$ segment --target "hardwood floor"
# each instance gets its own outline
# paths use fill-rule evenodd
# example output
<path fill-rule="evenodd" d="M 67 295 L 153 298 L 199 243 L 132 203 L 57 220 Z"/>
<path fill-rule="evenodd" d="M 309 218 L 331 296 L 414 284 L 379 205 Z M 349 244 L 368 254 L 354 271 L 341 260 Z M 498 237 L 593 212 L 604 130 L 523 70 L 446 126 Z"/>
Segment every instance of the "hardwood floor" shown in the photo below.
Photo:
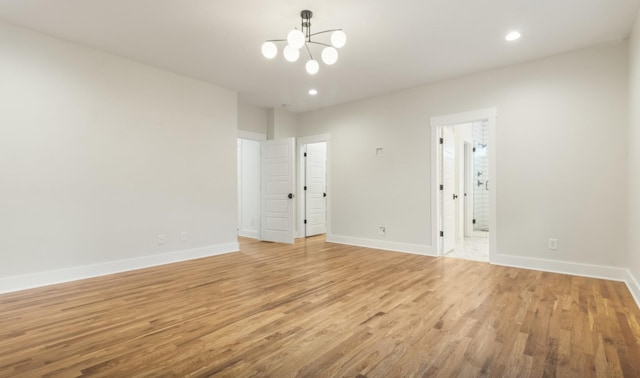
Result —
<path fill-rule="evenodd" d="M 640 311 L 623 283 L 510 268 L 451 258 L 435 258 L 326 243 L 320 236 L 286 246 L 241 239 L 241 252 L 14 293 L 0 295 L 0 377 L 75 376 L 244 376 L 403 377 L 415 376 L 572 377 L 640 377 Z"/>

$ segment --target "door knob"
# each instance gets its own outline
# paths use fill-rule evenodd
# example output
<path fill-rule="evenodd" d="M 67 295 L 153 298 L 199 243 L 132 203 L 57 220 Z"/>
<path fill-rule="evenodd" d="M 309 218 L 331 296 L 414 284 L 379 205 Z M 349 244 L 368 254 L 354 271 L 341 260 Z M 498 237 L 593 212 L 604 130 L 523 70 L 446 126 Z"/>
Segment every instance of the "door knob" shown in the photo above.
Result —
<path fill-rule="evenodd" d="M 290 194 L 289 192 L 288 197 L 290 199 L 294 198 L 294 196 L 291 192 Z"/>
<path fill-rule="evenodd" d="M 458 198 L 459 197 L 455 194 L 453 194 L 453 198 L 454 200 Z"/>
<path fill-rule="evenodd" d="M 326 197 L 328 195 L 325 193 L 323 193 L 323 197 Z"/>

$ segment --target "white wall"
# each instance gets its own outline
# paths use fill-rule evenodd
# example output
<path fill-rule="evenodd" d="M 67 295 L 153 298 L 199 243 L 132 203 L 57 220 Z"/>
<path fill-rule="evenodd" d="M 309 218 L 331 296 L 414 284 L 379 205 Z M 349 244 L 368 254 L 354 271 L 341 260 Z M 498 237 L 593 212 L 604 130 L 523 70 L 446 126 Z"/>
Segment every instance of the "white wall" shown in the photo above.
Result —
<path fill-rule="evenodd" d="M 227 250 L 236 246 L 236 171 L 237 93 L 228 90 L 19 28 L 0 23 L 0 178 L 0 282 L 7 277 L 142 257 L 201 247 Z M 156 241 L 159 234 L 166 234 L 166 243 L 160 247 Z M 188 241 L 180 242 L 180 234 L 188 232 Z"/>
<path fill-rule="evenodd" d="M 558 56 L 301 114 L 298 136 L 331 133 L 330 221 L 332 234 L 363 240 L 377 240 L 421 246 L 431 246 L 433 242 L 430 232 L 430 117 L 494 107 L 498 113 L 496 144 L 497 176 L 492 186 L 497 189 L 497 252 L 503 254 L 595 264 L 621 266 L 626 261 L 626 191 L 627 79 L 628 58 L 626 43 L 614 43 Z M 559 239 L 559 251 L 546 250 L 547 240 L 550 236 Z M 378 225 L 387 225 L 387 237 L 377 235 Z M 375 157 L 375 147 L 384 147 L 384 157 Z"/>
<path fill-rule="evenodd" d="M 297 137 L 298 121 L 298 114 L 278 108 L 273 108 L 268 110 L 267 115 L 267 139 L 282 139 L 286 138 Z"/>
<path fill-rule="evenodd" d="M 267 109 L 238 101 L 238 129 L 241 130 L 267 135 Z"/>
<path fill-rule="evenodd" d="M 629 41 L 630 53 L 629 109 L 630 118 L 629 122 L 628 153 L 629 201 L 628 245 L 629 251 L 629 267 L 637 282 L 640 282 L 640 14 L 639 12 Z M 636 298 L 640 302 L 640 295 Z"/>

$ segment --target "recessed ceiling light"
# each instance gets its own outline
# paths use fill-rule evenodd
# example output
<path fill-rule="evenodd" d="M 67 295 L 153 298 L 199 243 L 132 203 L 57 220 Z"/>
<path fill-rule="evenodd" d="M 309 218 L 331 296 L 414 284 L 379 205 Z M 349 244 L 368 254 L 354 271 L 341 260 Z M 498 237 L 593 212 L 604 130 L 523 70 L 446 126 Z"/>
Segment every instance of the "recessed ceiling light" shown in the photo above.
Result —
<path fill-rule="evenodd" d="M 509 41 L 513 41 L 517 40 L 521 37 L 521 33 L 517 31 L 512 31 L 506 35 L 505 40 Z"/>
<path fill-rule="evenodd" d="M 308 91 L 309 95 L 317 95 L 318 93 L 319 92 L 315 89 L 311 89 Z"/>

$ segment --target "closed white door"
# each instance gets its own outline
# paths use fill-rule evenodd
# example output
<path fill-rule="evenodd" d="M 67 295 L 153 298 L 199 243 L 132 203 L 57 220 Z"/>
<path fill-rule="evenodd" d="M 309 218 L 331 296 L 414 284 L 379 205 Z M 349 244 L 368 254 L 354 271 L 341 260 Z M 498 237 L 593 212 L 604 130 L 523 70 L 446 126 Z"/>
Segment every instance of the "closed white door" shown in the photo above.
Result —
<path fill-rule="evenodd" d="M 442 237 L 443 253 L 447 253 L 455 248 L 455 200 L 456 196 L 455 191 L 455 133 L 452 126 L 442 128 L 442 136 L 443 140 L 442 151 L 442 183 L 443 187 L 442 194 Z"/>
<path fill-rule="evenodd" d="M 306 217 L 305 232 L 305 236 L 311 236 L 326 233 L 326 154 L 327 146 L 326 142 L 306 144 L 306 154 L 305 158 L 306 164 L 305 171 L 306 179 L 305 184 L 306 188 L 305 195 Z"/>
<path fill-rule="evenodd" d="M 294 244 L 294 138 L 287 139 L 263 141 L 261 151 L 262 171 L 261 190 L 261 225 L 260 240 L 267 241 Z"/>

